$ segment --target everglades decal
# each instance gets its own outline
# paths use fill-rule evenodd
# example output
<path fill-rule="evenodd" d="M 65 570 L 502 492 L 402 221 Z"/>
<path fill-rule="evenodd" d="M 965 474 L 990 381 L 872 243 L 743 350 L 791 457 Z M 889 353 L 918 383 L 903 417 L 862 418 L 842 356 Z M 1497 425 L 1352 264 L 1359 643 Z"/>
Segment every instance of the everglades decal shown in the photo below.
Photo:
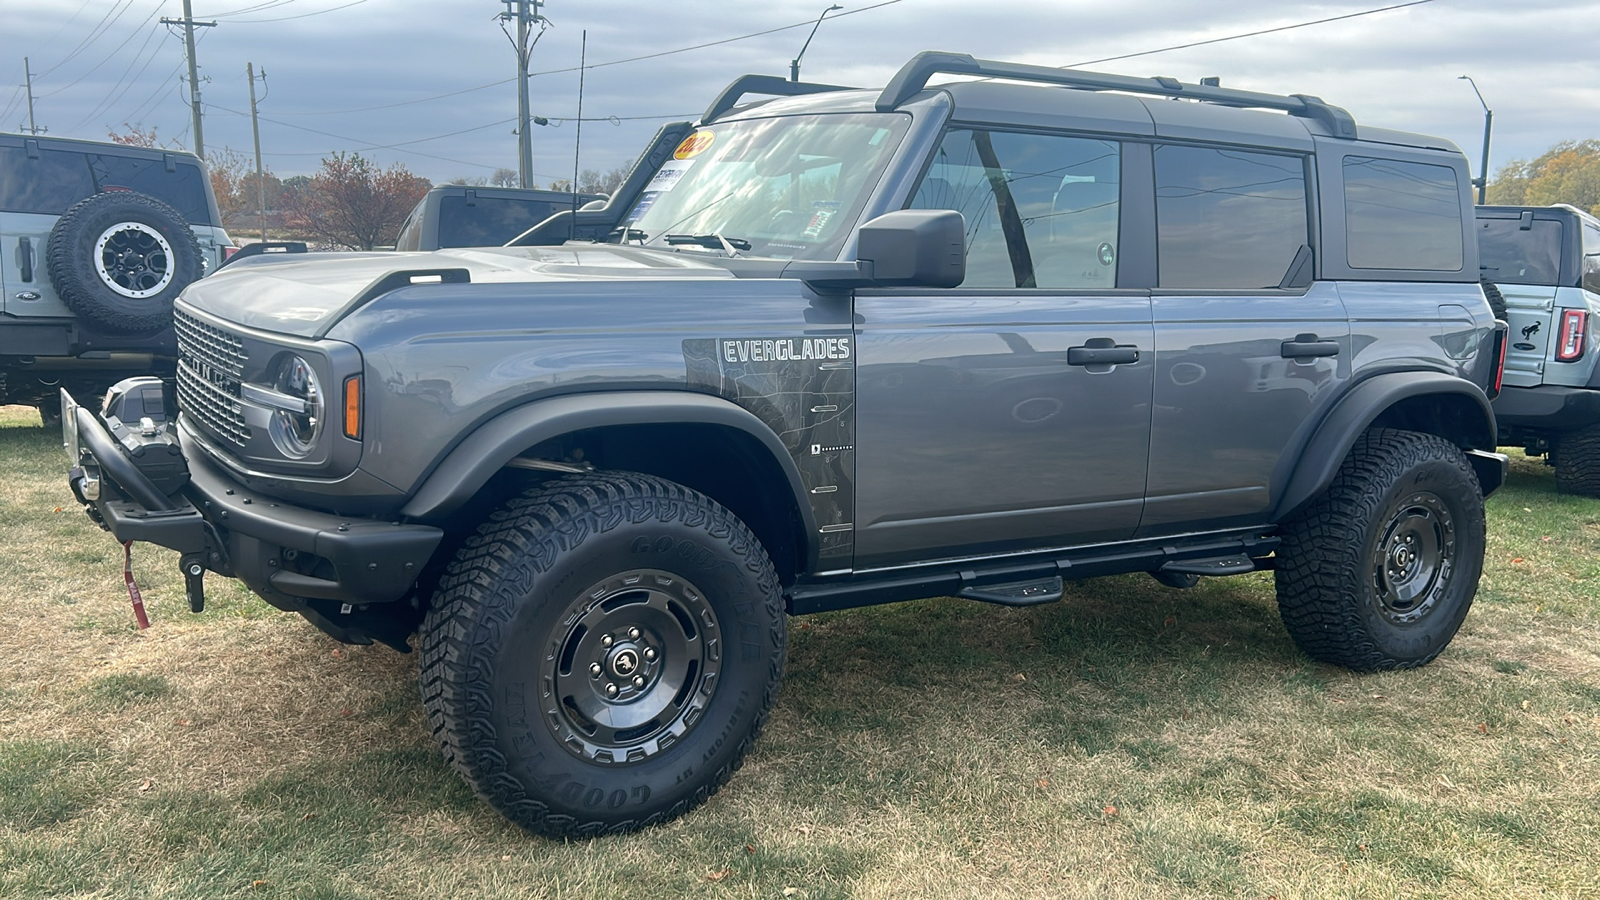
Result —
<path fill-rule="evenodd" d="M 824 361 L 842 361 L 852 359 L 852 337 L 831 337 L 824 338 L 725 339 L 720 342 L 723 362 L 730 363 L 768 362 L 813 360 Z"/>

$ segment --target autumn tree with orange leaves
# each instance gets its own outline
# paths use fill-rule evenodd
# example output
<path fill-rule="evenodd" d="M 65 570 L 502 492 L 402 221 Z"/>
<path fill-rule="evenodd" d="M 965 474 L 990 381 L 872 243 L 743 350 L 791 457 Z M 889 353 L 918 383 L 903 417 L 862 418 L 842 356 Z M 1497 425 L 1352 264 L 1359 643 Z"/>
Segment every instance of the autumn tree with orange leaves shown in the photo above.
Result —
<path fill-rule="evenodd" d="M 288 229 L 339 248 L 369 250 L 393 244 L 406 216 L 432 185 L 429 180 L 412 174 L 400 163 L 382 169 L 358 153 L 341 153 L 323 159 L 320 170 L 307 180 L 291 179 L 283 185 L 280 202 Z"/>
<path fill-rule="evenodd" d="M 1600 140 L 1590 139 L 1582 141 L 1565 141 L 1557 144 L 1532 161 L 1515 160 L 1503 167 L 1488 186 L 1488 202 L 1492 204 L 1542 206 L 1563 202 L 1600 216 Z"/>

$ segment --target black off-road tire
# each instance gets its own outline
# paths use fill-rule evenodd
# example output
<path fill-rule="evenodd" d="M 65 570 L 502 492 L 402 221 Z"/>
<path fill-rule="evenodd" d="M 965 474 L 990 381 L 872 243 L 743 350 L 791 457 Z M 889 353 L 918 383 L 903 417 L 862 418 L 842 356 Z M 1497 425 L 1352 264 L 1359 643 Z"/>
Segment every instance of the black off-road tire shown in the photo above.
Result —
<path fill-rule="evenodd" d="M 786 645 L 786 623 L 777 574 L 759 541 L 739 519 L 707 497 L 664 479 L 627 472 L 567 476 L 531 489 L 504 505 L 462 546 L 443 578 L 421 629 L 420 683 L 428 721 L 445 757 L 480 797 L 528 831 L 555 837 L 625 832 L 670 820 L 705 802 L 737 770 L 763 725 L 780 683 Z"/>
<path fill-rule="evenodd" d="M 1600 497 L 1600 425 L 1590 427 L 1562 435 L 1555 441 L 1550 454 L 1555 468 L 1558 492 L 1589 497 Z"/>
<path fill-rule="evenodd" d="M 64 303 L 80 318 L 108 331 L 121 334 L 153 333 L 171 325 L 173 301 L 184 288 L 204 274 L 198 240 L 179 212 L 167 204 L 141 193 L 118 191 L 97 194 L 80 201 L 63 214 L 51 232 L 46 247 L 47 270 L 52 283 Z"/>
<path fill-rule="evenodd" d="M 1360 671 L 1412 668 L 1431 662 L 1453 638 L 1471 606 L 1481 571 L 1485 542 L 1483 501 L 1474 471 L 1456 445 L 1434 435 L 1375 427 L 1359 438 L 1328 489 L 1283 525 L 1275 577 L 1279 609 L 1288 632 L 1300 648 L 1314 659 Z"/>
<path fill-rule="evenodd" d="M 1496 319 L 1503 321 L 1508 321 L 1508 308 L 1503 294 L 1494 283 L 1486 277 L 1480 276 L 1480 282 L 1482 290 Z"/>

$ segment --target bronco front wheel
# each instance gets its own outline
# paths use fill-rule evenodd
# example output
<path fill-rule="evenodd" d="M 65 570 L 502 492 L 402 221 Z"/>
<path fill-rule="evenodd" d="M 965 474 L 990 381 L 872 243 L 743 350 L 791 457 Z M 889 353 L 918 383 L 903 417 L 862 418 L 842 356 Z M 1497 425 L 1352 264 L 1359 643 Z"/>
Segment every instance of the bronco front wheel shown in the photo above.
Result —
<path fill-rule="evenodd" d="M 786 631 L 776 572 L 760 544 L 742 522 L 712 500 L 674 483 L 643 475 L 609 473 L 566 477 L 531 490 L 501 508 L 457 553 L 423 625 L 422 690 L 429 722 L 446 757 L 481 797 L 522 828 L 554 837 L 626 831 L 668 820 L 706 801 L 740 765 L 767 715 L 782 672 Z"/>

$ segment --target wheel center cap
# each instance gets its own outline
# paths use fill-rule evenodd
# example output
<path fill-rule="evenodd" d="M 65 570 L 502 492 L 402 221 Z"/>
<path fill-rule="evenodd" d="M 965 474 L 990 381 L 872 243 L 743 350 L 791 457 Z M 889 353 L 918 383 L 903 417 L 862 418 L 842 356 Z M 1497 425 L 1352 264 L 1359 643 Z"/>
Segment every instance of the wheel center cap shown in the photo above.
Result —
<path fill-rule="evenodd" d="M 622 678 L 630 678 L 640 669 L 641 661 L 638 651 L 632 648 L 623 648 L 614 652 L 610 661 L 610 667 L 615 676 Z"/>

